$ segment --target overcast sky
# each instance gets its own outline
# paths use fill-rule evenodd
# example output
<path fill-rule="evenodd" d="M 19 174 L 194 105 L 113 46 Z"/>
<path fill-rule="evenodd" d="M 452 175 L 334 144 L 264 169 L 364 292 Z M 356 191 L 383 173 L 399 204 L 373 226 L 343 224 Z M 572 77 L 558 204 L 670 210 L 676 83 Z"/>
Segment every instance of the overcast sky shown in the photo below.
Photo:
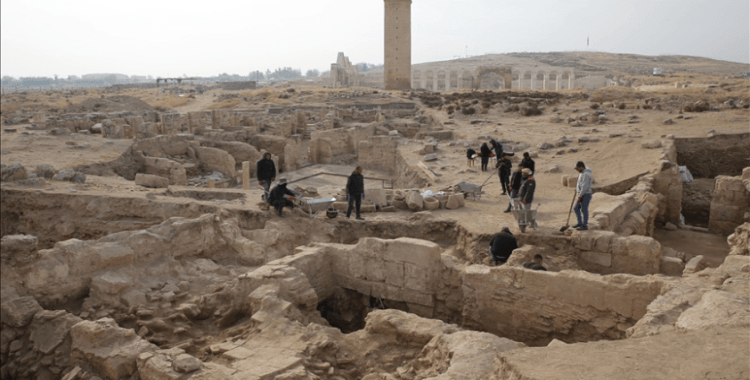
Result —
<path fill-rule="evenodd" d="M 132 75 L 175 76 L 206 76 L 224 73 L 246 75 L 251 71 L 290 66 L 304 72 L 309 69 L 328 70 L 339 52 L 344 52 L 352 62 L 383 63 L 384 0 L 255 0 L 235 1 L 217 0 L 202 2 L 154 0 L 104 1 L 98 0 L 1 0 L 0 5 L 0 74 L 15 76 L 81 75 L 87 73 L 120 73 Z M 591 51 L 650 55 L 673 54 L 698 56 L 750 64 L 750 0 L 414 0 L 412 6 L 412 63 L 448 60 L 456 56 L 516 52 L 585 51 L 589 35 Z"/>

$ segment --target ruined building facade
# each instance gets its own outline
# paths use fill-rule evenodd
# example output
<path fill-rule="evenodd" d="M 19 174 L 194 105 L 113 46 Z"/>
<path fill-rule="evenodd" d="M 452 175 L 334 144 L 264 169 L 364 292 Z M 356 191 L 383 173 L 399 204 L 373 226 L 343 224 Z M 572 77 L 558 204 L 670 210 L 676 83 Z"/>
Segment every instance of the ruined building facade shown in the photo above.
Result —
<path fill-rule="evenodd" d="M 331 87 L 349 87 L 353 86 L 356 87 L 361 85 L 361 78 L 356 66 L 352 65 L 349 59 L 345 56 L 343 52 L 338 52 L 337 62 L 331 65 Z"/>
<path fill-rule="evenodd" d="M 385 0 L 385 52 L 384 85 L 386 90 L 407 90 L 411 89 L 411 0 Z"/>

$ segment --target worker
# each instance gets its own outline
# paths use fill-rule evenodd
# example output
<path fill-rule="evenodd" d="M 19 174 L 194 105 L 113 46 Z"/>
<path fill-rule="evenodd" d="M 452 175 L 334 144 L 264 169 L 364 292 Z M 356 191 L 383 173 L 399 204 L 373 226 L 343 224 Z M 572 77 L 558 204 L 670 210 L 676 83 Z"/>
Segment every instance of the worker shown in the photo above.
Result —
<path fill-rule="evenodd" d="M 360 216 L 361 203 L 365 196 L 364 185 L 364 179 L 362 175 L 363 168 L 358 165 L 348 178 L 346 188 L 346 198 L 349 202 L 346 217 L 349 218 L 353 208 L 356 208 L 356 220 L 365 220 Z"/>
<path fill-rule="evenodd" d="M 294 208 L 294 203 L 288 198 L 292 198 L 296 195 L 291 190 L 287 189 L 287 180 L 284 178 L 280 178 L 278 183 L 271 191 L 269 197 L 269 203 L 274 207 L 277 212 L 278 216 L 284 218 L 283 211 L 283 207 Z"/>
<path fill-rule="evenodd" d="M 271 152 L 265 152 L 262 159 L 258 160 L 256 166 L 256 174 L 258 181 L 259 185 L 261 185 L 266 193 L 269 191 L 271 183 L 276 179 L 276 170 L 275 165 L 271 157 Z"/>
<path fill-rule="evenodd" d="M 510 197 L 508 208 L 503 212 L 510 213 L 513 206 L 514 206 L 513 202 L 518 196 L 522 182 L 523 177 L 522 172 L 524 167 L 522 162 L 515 171 L 514 171 L 509 183 Z"/>
<path fill-rule="evenodd" d="M 503 148 L 502 144 L 497 141 L 491 138 L 490 142 L 490 146 L 493 151 L 494 151 L 495 155 L 499 158 L 503 156 Z"/>
<path fill-rule="evenodd" d="M 466 153 L 467 158 L 468 162 L 467 163 L 469 167 L 474 167 L 475 165 L 475 160 L 477 152 L 471 148 L 469 148 Z"/>
<path fill-rule="evenodd" d="M 523 153 L 522 165 L 523 164 L 525 168 L 527 168 L 531 170 L 532 174 L 535 173 L 535 163 L 528 152 Z"/>
<path fill-rule="evenodd" d="M 518 248 L 518 244 L 516 239 L 508 228 L 504 227 L 501 232 L 494 235 L 491 240 L 489 250 L 493 265 L 497 265 L 506 262 L 514 250 Z"/>
<path fill-rule="evenodd" d="M 499 169 L 498 173 L 503 191 L 501 195 L 506 195 L 508 191 L 510 174 L 511 174 L 512 164 L 506 153 L 503 154 L 497 164 Z"/>
<path fill-rule="evenodd" d="M 524 168 L 522 171 L 523 180 L 519 192 L 519 197 L 522 204 L 521 208 L 528 210 L 530 210 L 534 195 L 536 183 L 531 171 L 529 168 Z"/>
<path fill-rule="evenodd" d="M 492 154 L 492 152 L 488 146 L 487 143 L 483 143 L 480 149 L 481 157 L 481 170 L 483 171 L 487 171 L 487 166 L 490 158 Z"/>
<path fill-rule="evenodd" d="M 592 191 L 591 187 L 593 179 L 592 174 L 592 170 L 586 166 L 582 161 L 578 161 L 575 168 L 579 173 L 576 187 L 577 197 L 576 202 L 573 207 L 577 218 L 577 225 L 572 227 L 578 230 L 588 230 L 589 206 L 592 196 Z"/>
<path fill-rule="evenodd" d="M 524 267 L 528 269 L 546 271 L 546 268 L 542 265 L 543 263 L 543 256 L 539 254 L 535 254 L 531 262 L 527 262 L 523 264 L 523 268 Z"/>

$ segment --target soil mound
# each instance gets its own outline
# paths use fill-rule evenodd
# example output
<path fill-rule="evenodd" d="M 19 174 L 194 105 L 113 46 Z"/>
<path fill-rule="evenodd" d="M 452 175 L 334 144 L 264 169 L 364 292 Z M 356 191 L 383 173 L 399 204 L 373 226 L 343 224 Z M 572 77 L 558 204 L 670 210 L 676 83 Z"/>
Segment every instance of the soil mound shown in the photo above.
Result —
<path fill-rule="evenodd" d="M 143 112 L 154 111 L 154 108 L 142 100 L 131 96 L 119 95 L 103 98 L 88 98 L 82 101 L 81 103 L 68 107 L 67 112 L 70 113 L 97 112 L 103 112 L 107 113 L 112 112 L 122 112 L 126 111 L 133 112 Z"/>

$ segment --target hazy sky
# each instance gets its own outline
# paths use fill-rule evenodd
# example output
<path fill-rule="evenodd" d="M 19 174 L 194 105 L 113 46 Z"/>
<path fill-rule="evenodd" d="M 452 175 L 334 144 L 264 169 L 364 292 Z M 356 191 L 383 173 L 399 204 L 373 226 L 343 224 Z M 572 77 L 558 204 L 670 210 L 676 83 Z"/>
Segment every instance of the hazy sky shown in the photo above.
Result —
<path fill-rule="evenodd" d="M 251 71 L 290 66 L 294 68 L 328 70 L 339 52 L 344 52 L 354 62 L 383 63 L 384 0 L 257 0 L 233 1 L 219 0 L 195 2 L 156 0 L 103 1 L 99 0 L 1 0 L 0 5 L 0 74 L 15 76 L 63 76 L 102 72 L 160 76 L 205 76 L 223 73 L 246 75 Z M 416 63 L 446 60 L 467 54 L 471 55 L 514 52 L 585 51 L 587 35 L 592 51 L 651 55 L 672 54 L 700 56 L 750 64 L 750 0 L 414 0 L 412 4 L 412 61 Z"/>

